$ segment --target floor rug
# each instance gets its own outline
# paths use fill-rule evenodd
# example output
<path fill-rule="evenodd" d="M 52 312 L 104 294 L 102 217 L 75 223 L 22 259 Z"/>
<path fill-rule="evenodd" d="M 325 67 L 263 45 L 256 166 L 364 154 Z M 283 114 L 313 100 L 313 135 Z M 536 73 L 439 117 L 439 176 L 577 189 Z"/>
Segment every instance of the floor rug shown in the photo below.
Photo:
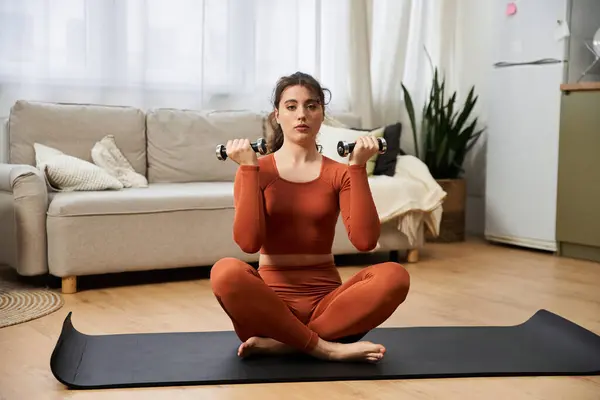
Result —
<path fill-rule="evenodd" d="M 65 304 L 61 295 L 48 289 L 35 287 L 26 285 L 12 281 L 0 280 L 0 328 L 11 326 L 29 321 L 45 316 L 58 310 Z"/>

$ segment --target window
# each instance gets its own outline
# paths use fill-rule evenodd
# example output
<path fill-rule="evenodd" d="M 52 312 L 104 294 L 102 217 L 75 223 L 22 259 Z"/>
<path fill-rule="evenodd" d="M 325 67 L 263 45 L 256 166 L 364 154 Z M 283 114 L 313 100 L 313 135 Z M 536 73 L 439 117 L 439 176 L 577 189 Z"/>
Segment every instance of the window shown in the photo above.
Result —
<path fill-rule="evenodd" d="M 220 98 L 236 98 L 236 105 L 253 104 L 266 107 L 277 77 L 299 70 L 313 74 L 333 92 L 339 108 L 344 108 L 346 98 L 348 33 L 346 2 L 313 0 L 63 0 L 3 0 L 0 7 L 0 83 L 32 84 L 42 87 L 66 87 L 84 90 L 89 88 L 143 93 L 144 97 L 160 98 L 164 94 L 180 98 L 179 104 L 151 100 L 150 105 L 173 105 L 206 106 Z"/>

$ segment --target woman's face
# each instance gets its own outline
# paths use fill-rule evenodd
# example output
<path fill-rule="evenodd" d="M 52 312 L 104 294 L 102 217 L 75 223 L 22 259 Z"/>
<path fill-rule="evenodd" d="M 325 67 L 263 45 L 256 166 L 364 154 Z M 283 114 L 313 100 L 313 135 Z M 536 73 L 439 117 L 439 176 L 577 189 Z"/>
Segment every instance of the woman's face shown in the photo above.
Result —
<path fill-rule="evenodd" d="M 284 134 L 285 140 L 289 140 L 295 143 L 305 145 L 314 145 L 322 123 L 324 118 L 323 108 L 319 101 L 319 98 L 312 93 L 309 88 L 301 85 L 295 85 L 287 88 L 283 91 L 276 115 L 277 121 L 280 124 Z"/>

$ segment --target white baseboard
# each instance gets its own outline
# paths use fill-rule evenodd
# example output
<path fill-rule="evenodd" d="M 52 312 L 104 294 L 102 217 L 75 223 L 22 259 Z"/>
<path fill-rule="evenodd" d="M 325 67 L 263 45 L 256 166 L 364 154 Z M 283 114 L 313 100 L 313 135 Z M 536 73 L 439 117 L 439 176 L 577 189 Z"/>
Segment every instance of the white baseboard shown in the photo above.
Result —
<path fill-rule="evenodd" d="M 535 239 L 520 238 L 499 236 L 491 235 L 485 235 L 485 237 L 488 241 L 501 243 L 523 247 L 553 252 L 557 252 L 557 244 L 555 241 L 551 241 Z"/>

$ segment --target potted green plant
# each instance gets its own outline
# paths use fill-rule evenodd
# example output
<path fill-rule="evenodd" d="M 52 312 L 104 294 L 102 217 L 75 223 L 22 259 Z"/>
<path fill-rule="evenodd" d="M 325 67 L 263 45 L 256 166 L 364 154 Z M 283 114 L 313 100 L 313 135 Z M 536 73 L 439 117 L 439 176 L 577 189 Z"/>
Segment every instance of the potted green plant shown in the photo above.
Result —
<path fill-rule="evenodd" d="M 464 171 L 463 166 L 466 156 L 478 140 L 485 129 L 478 129 L 476 117 L 469 120 L 478 99 L 473 85 L 461 107 L 457 102 L 457 95 L 456 90 L 447 97 L 445 76 L 440 79 L 438 69 L 435 68 L 429 96 L 423 107 L 418 131 L 414 105 L 409 92 L 402 83 L 405 105 L 410 121 L 415 147 L 415 156 L 420 159 L 426 164 L 434 178 L 447 193 L 443 206 L 444 210 L 439 235 L 435 237 L 428 235 L 427 239 L 431 241 L 446 242 L 464 241 L 465 235 L 466 183 L 463 177 Z"/>

